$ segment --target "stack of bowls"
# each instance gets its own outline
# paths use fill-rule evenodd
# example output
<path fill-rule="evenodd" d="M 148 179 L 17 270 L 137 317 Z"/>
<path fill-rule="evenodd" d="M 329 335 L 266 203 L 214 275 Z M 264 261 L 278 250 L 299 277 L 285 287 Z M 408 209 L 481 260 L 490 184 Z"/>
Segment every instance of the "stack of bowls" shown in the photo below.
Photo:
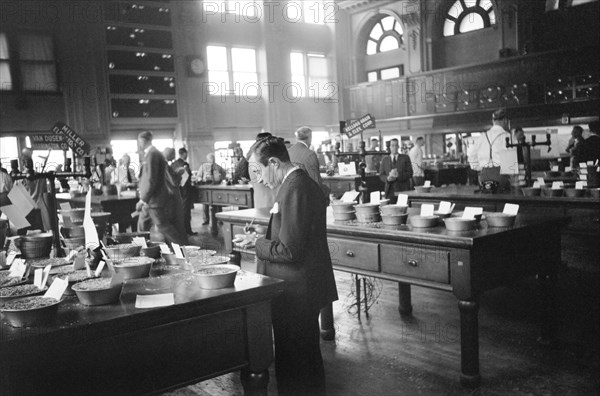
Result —
<path fill-rule="evenodd" d="M 523 187 L 522 190 L 524 196 L 540 196 L 541 194 L 541 188 L 537 187 Z"/>
<path fill-rule="evenodd" d="M 406 224 L 407 219 L 408 215 L 407 212 L 408 206 L 392 205 L 385 205 L 380 208 L 381 214 L 382 222 L 387 225 L 399 225 Z"/>
<path fill-rule="evenodd" d="M 141 249 L 141 245 L 129 244 L 120 244 L 114 245 L 109 246 L 104 249 L 109 258 L 113 260 L 121 260 L 133 257 L 139 255 Z"/>
<path fill-rule="evenodd" d="M 344 221 L 353 220 L 356 218 L 355 213 L 356 213 L 355 209 L 355 202 L 349 202 L 335 201 L 331 204 L 335 221 Z"/>
<path fill-rule="evenodd" d="M 583 189 L 568 188 L 564 190 L 566 196 L 569 197 L 575 197 L 580 198 L 585 196 L 585 190 Z"/>
<path fill-rule="evenodd" d="M 53 236 L 51 233 L 41 233 L 39 234 L 26 236 L 22 236 L 15 241 L 21 252 L 24 258 L 28 259 L 44 257 L 48 257 L 52 248 Z"/>
<path fill-rule="evenodd" d="M 431 186 L 426 187 L 424 186 L 415 186 L 415 189 L 417 193 L 427 193 L 431 192 Z"/>
<path fill-rule="evenodd" d="M 486 220 L 489 227 L 510 227 L 515 223 L 516 215 L 507 214 L 503 213 L 486 213 Z"/>
<path fill-rule="evenodd" d="M 379 222 L 381 221 L 380 208 L 379 204 L 360 204 L 355 206 L 356 214 L 357 221 L 361 223 L 366 223 Z"/>
<path fill-rule="evenodd" d="M 412 216 L 410 217 L 411 223 L 412 226 L 416 228 L 428 228 L 435 227 L 438 225 L 439 217 L 434 215 L 432 216 L 423 216 L 419 215 L 417 216 Z"/>

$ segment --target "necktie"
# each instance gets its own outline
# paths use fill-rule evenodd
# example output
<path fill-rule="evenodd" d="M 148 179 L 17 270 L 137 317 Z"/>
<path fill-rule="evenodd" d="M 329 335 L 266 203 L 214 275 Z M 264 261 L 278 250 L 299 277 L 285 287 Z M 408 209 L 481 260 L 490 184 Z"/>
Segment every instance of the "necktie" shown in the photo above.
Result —
<path fill-rule="evenodd" d="M 126 170 L 127 178 L 127 182 L 130 183 L 132 182 L 132 178 L 128 168 Z"/>
<path fill-rule="evenodd" d="M 392 167 L 395 168 L 396 168 L 397 164 L 397 160 L 395 154 L 392 158 Z"/>

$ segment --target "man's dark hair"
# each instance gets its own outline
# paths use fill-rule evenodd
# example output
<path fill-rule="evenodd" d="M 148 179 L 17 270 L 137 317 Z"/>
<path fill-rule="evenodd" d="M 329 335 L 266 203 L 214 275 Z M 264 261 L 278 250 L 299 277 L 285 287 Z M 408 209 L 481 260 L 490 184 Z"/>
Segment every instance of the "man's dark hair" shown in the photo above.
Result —
<path fill-rule="evenodd" d="M 269 132 L 260 132 L 262 133 L 257 134 L 256 139 L 257 141 L 261 139 L 268 137 L 273 135 Z"/>
<path fill-rule="evenodd" d="M 506 119 L 507 115 L 506 110 L 501 108 L 501 109 L 496 110 L 492 115 L 492 119 L 495 120 L 501 120 Z"/>
<path fill-rule="evenodd" d="M 186 148 L 183 147 L 178 150 L 178 154 L 180 155 L 184 154 L 188 152 Z"/>
<path fill-rule="evenodd" d="M 140 138 L 148 142 L 150 142 L 154 139 L 153 138 L 152 132 L 148 131 L 144 131 L 140 133 L 139 132 L 138 138 Z"/>
<path fill-rule="evenodd" d="M 284 162 L 290 162 L 290 158 L 283 139 L 273 136 L 268 136 L 256 141 L 250 149 L 248 153 L 255 153 L 258 160 L 263 166 L 267 166 L 269 158 L 274 157 Z"/>
<path fill-rule="evenodd" d="M 420 136 L 416 138 L 416 141 L 420 141 L 425 139 L 421 136 Z"/>
<path fill-rule="evenodd" d="M 393 142 L 399 143 L 399 140 L 396 138 L 392 138 L 390 141 L 390 143 Z"/>

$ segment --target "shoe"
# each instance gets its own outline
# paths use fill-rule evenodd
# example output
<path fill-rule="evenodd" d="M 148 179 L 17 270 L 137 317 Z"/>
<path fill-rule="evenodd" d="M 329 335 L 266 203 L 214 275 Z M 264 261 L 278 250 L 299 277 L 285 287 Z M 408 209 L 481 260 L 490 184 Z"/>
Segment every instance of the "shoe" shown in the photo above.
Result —
<path fill-rule="evenodd" d="M 201 224 L 204 225 L 208 225 L 209 223 L 209 221 L 205 221 Z"/>

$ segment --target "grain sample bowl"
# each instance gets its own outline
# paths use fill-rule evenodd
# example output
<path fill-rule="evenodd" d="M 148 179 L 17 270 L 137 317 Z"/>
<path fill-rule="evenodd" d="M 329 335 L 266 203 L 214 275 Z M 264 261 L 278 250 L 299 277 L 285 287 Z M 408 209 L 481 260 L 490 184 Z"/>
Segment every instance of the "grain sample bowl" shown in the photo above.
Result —
<path fill-rule="evenodd" d="M 489 227 L 511 227 L 515 223 L 516 215 L 507 214 L 503 213 L 486 213 L 485 217 Z"/>
<path fill-rule="evenodd" d="M 125 280 L 130 279 L 144 278 L 148 277 L 154 260 L 148 257 L 132 257 L 119 261 L 115 261 L 113 265 L 117 274 L 123 273 Z"/>
<path fill-rule="evenodd" d="M 193 273 L 201 289 L 220 289 L 234 286 L 233 285 L 237 274 L 240 269 L 238 266 L 230 264 L 220 264 L 216 265 L 210 265 L 195 269 Z"/>
<path fill-rule="evenodd" d="M 451 218 L 445 218 L 444 223 L 447 230 L 452 231 L 468 231 L 472 230 L 476 228 L 477 221 L 474 219 L 466 219 L 455 217 Z"/>
<path fill-rule="evenodd" d="M 146 232 L 141 232 L 121 233 L 117 234 L 112 238 L 119 244 L 128 244 L 132 243 L 134 237 L 143 237 L 147 240 L 148 240 L 150 236 L 150 232 Z"/>
<path fill-rule="evenodd" d="M 87 270 L 83 269 L 75 271 L 73 270 L 73 266 L 69 266 L 65 266 L 53 268 L 50 273 L 52 275 L 49 279 L 50 285 L 58 277 L 65 278 L 63 277 L 68 276 L 68 285 L 66 289 L 64 294 L 70 296 L 75 294 L 73 290 L 72 291 L 72 286 L 78 282 L 96 277 L 92 271 L 92 276 L 88 276 Z"/>
<path fill-rule="evenodd" d="M 545 195 L 551 197 L 562 197 L 564 192 L 565 191 L 561 188 L 562 189 L 556 189 L 549 188 L 545 189 Z"/>
<path fill-rule="evenodd" d="M 89 279 L 75 284 L 72 288 L 79 300 L 84 305 L 93 306 L 111 304 L 119 301 L 120 296 L 123 286 L 123 282 L 110 287 L 111 278 L 98 278 L 96 279 Z"/>
<path fill-rule="evenodd" d="M 138 256 L 140 252 L 142 246 L 134 244 L 120 244 L 114 245 L 109 246 L 104 249 L 109 258 L 113 260 L 122 260 L 136 256 Z"/>
<path fill-rule="evenodd" d="M 380 208 L 382 217 L 383 216 L 398 216 L 407 213 L 408 206 L 392 205 L 385 205 Z"/>
<path fill-rule="evenodd" d="M 371 223 L 380 222 L 381 220 L 381 215 L 378 213 L 360 213 L 356 212 L 356 218 L 359 223 Z"/>
<path fill-rule="evenodd" d="M 21 251 L 23 258 L 28 259 L 48 257 L 52 248 L 53 236 L 51 233 L 42 233 L 28 236 L 22 236 L 15 240 L 15 243 Z"/>
<path fill-rule="evenodd" d="M 157 259 L 160 258 L 161 253 L 159 245 L 154 243 L 149 243 L 148 242 L 147 247 L 142 247 L 140 250 L 140 256 L 147 257 L 149 257 L 153 259 Z"/>
<path fill-rule="evenodd" d="M 524 187 L 526 188 L 522 188 L 523 195 L 526 196 L 540 196 L 541 194 L 541 188 L 537 187 Z"/>
<path fill-rule="evenodd" d="M 48 289 L 45 287 L 40 289 L 32 284 L 24 284 L 22 285 L 12 286 L 10 287 L 0 288 L 0 304 L 4 303 L 13 299 L 39 295 L 45 292 Z"/>
<path fill-rule="evenodd" d="M 7 270 L 3 270 L 1 271 L 0 272 L 0 288 L 2 288 L 19 285 L 23 284 L 27 282 L 27 279 L 17 278 L 13 277 L 9 277 L 9 271 Z"/>
<path fill-rule="evenodd" d="M 354 206 L 357 214 L 379 214 L 380 208 L 379 204 L 359 204 Z"/>
<path fill-rule="evenodd" d="M 404 214 L 396 215 L 389 215 L 383 216 L 381 217 L 383 224 L 388 225 L 401 225 L 406 224 L 408 216 L 408 215 L 409 214 L 405 213 Z"/>
<path fill-rule="evenodd" d="M 8 301 L 0 309 L 0 311 L 11 327 L 30 327 L 47 324 L 51 322 L 55 319 L 60 301 L 50 298 L 45 298 L 42 296 L 31 296 Z"/>
<path fill-rule="evenodd" d="M 167 265 L 178 265 L 183 266 L 187 263 L 186 262 L 185 258 L 177 258 L 174 253 L 161 253 L 161 255 Z"/>
<path fill-rule="evenodd" d="M 354 211 L 354 206 L 357 205 L 353 202 L 349 202 L 335 201 L 330 204 L 334 213 L 338 212 L 342 212 L 344 213 L 352 211 Z"/>
<path fill-rule="evenodd" d="M 420 228 L 430 228 L 435 227 L 438 225 L 439 217 L 434 215 L 432 216 L 424 216 L 418 215 L 416 216 L 411 216 L 410 218 L 410 222 L 413 227 Z"/>
<path fill-rule="evenodd" d="M 351 211 L 347 212 L 333 212 L 334 220 L 337 221 L 348 221 L 356 219 L 356 212 L 354 211 Z"/>
<path fill-rule="evenodd" d="M 85 209 L 83 208 L 75 208 L 77 209 L 64 210 L 60 210 L 59 209 L 58 214 L 62 215 L 63 219 L 67 218 L 73 223 L 82 223 L 84 219 Z"/>
<path fill-rule="evenodd" d="M 415 186 L 415 189 L 417 193 L 427 193 L 431 192 L 432 187 L 430 186 L 427 187 L 423 186 Z"/>
<path fill-rule="evenodd" d="M 583 189 L 568 188 L 564 190 L 565 194 L 567 197 L 576 198 L 580 198 L 585 196 L 585 192 L 587 192 Z"/>
<path fill-rule="evenodd" d="M 473 216 L 476 222 L 476 224 L 480 224 L 479 223 L 482 219 L 483 217 L 484 219 L 483 214 L 477 214 Z M 455 217 L 462 218 L 464 213 L 464 212 L 460 211 L 462 212 L 457 212 L 452 215 Z"/>

